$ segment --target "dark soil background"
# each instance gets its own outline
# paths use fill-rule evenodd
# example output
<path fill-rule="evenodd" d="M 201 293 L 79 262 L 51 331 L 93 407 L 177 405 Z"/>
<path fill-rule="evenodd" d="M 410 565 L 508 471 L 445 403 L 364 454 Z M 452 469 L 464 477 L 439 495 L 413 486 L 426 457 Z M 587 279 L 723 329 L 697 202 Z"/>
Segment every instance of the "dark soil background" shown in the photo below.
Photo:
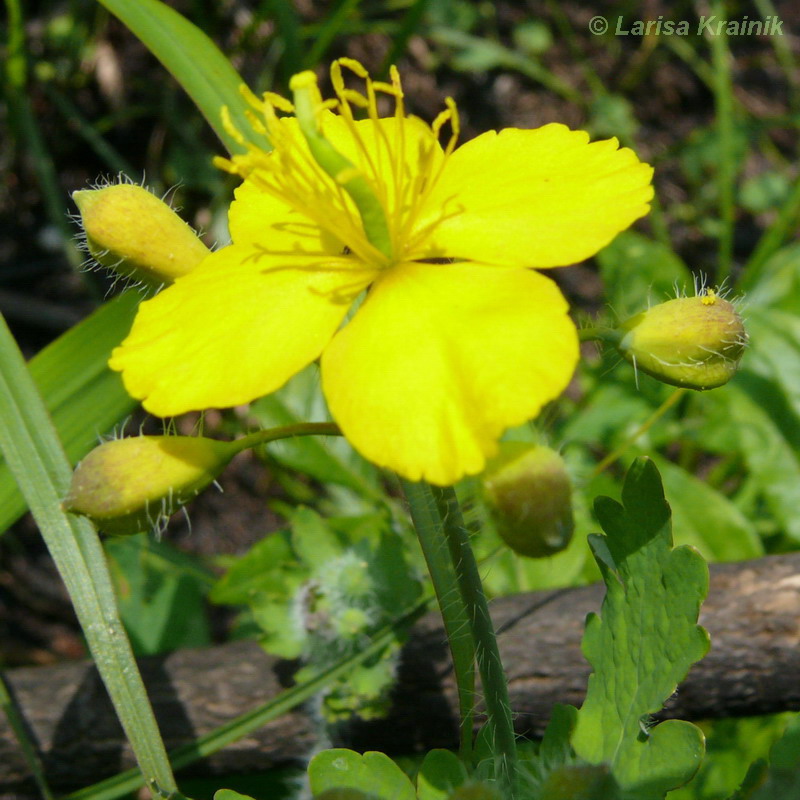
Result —
<path fill-rule="evenodd" d="M 534 127 L 555 120 L 580 128 L 591 121 L 598 82 L 613 96 L 624 97 L 640 126 L 635 138 L 638 155 L 656 165 L 656 188 L 676 251 L 694 268 L 705 269 L 713 262 L 716 243 L 687 210 L 698 198 L 679 161 L 685 145 L 714 121 L 714 93 L 689 65 L 655 37 L 594 37 L 589 31 L 589 19 L 598 14 L 629 19 L 693 19 L 702 11 L 686 3 L 571 3 L 499 2 L 471 31 L 510 46 L 520 25 L 539 19 L 553 37 L 540 62 L 586 102 L 575 102 L 541 85 L 518 69 L 496 66 L 481 71 L 462 69 L 457 52 L 422 23 L 398 61 L 410 111 L 432 120 L 449 94 L 459 104 L 464 141 L 489 128 Z M 222 149 L 193 106 L 145 48 L 117 21 L 93 2 L 43 2 L 26 2 L 24 10 L 30 73 L 27 94 L 66 214 L 73 211 L 68 194 L 116 171 L 88 141 L 85 128 L 93 129 L 133 171 L 129 175 L 161 190 L 178 185 L 172 196 L 186 218 L 199 229 L 209 229 L 233 184 L 210 166 L 210 155 Z M 0 307 L 28 357 L 90 312 L 110 291 L 111 281 L 100 273 L 79 273 L 71 266 L 39 181 L 43 155 L 24 133 L 10 101 L 0 112 L 3 143 L 0 159 Z M 69 603 L 33 523 L 26 517 L 5 534 L 0 545 L 0 662 L 7 667 L 82 656 L 83 642 Z M 243 552 L 277 522 L 265 512 L 265 495 L 280 493 L 267 468 L 252 456 L 244 456 L 221 479 L 225 493 L 207 492 L 191 508 L 192 531 L 178 515 L 164 535 L 183 549 L 201 556 Z M 255 3 L 186 1 L 169 3 L 209 32 L 250 83 L 263 89 L 274 75 L 276 91 L 287 76 L 290 59 L 281 54 L 275 24 L 253 12 Z M 790 90 L 800 77 L 782 69 L 772 43 L 764 36 L 733 39 L 735 98 L 754 120 L 785 119 L 787 124 L 765 127 L 765 152 L 794 153 L 798 131 L 797 110 L 790 107 Z M 394 43 L 375 20 L 392 19 L 391 13 L 363 5 L 353 33 L 335 38 L 324 60 L 348 54 L 378 73 Z M 602 309 L 602 287 L 592 263 L 559 271 L 557 277 L 576 309 L 592 312 Z M 741 212 L 737 220 L 735 255 L 740 263 L 750 252 L 771 216 Z M 797 60 L 800 3 L 776 3 L 789 47 Z M 300 0 L 295 4 L 306 26 L 325 21 L 333 5 Z M 767 157 L 752 151 L 742 165 L 743 179 L 764 169 Z M 730 4 L 729 18 L 758 14 L 749 4 Z M 708 59 L 707 48 L 695 36 L 685 42 L 691 52 Z M 229 617 L 215 611 L 215 636 L 225 637 Z M 132 429 L 143 422 L 158 431 L 157 423 L 143 417 L 132 420 Z"/>

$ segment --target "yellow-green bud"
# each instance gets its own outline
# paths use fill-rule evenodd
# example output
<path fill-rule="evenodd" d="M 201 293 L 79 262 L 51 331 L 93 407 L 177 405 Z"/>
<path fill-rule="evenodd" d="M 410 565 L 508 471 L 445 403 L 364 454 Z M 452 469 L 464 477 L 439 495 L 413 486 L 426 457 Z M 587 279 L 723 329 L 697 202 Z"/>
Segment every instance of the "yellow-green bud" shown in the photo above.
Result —
<path fill-rule="evenodd" d="M 710 290 L 706 293 L 693 297 L 677 298 L 652 307 L 624 322 L 619 329 L 620 339 L 616 346 L 622 356 L 640 370 L 668 384 L 699 390 L 716 388 L 728 382 L 736 372 L 747 342 L 747 335 L 741 318 L 732 304 Z"/>
<path fill-rule="evenodd" d="M 65 510 L 88 517 L 104 532 L 117 535 L 137 533 L 157 526 L 214 481 L 238 450 L 237 443 L 218 441 L 202 437 L 174 436 L 137 436 L 105 442 L 89 453 L 75 468 L 69 493 L 62 504 Z"/>
<path fill-rule="evenodd" d="M 483 477 L 486 499 L 499 534 L 510 548 L 521 555 L 535 558 L 549 556 L 564 549 L 570 542 L 574 528 L 571 499 L 571 484 L 564 461 L 558 453 L 547 447 L 518 442 L 501 442 L 499 455 L 491 461 Z"/>
<path fill-rule="evenodd" d="M 122 183 L 97 189 L 76 191 L 72 196 L 80 212 L 89 252 L 98 263 L 124 276 L 156 286 L 170 283 L 195 268 L 210 252 L 189 225 L 185 222 L 164 202 L 141 186 Z"/>

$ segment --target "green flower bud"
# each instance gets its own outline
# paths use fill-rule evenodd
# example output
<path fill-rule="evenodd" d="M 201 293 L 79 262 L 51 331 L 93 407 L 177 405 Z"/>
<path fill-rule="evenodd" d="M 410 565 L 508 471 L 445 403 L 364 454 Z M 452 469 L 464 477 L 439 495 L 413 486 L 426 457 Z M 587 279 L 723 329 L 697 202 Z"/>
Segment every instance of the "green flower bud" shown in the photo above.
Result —
<path fill-rule="evenodd" d="M 105 442 L 87 455 L 74 471 L 69 492 L 62 505 L 66 511 L 86 516 L 104 532 L 117 535 L 137 533 L 160 525 L 173 513 L 213 482 L 239 449 L 237 442 L 223 442 L 201 437 L 173 436 L 139 436 Z"/>
<path fill-rule="evenodd" d="M 699 390 L 716 388 L 728 382 L 736 372 L 747 342 L 747 335 L 741 318 L 732 304 L 710 290 L 704 295 L 674 299 L 652 307 L 624 322 L 617 332 L 620 338 L 616 346 L 621 355 L 638 369 L 667 384 Z"/>
<path fill-rule="evenodd" d="M 507 545 L 518 554 L 534 558 L 549 556 L 566 548 L 571 539 L 574 528 L 571 500 L 571 483 L 563 460 L 559 454 L 547 447 L 518 442 L 501 442 L 499 456 L 491 461 L 483 477 L 486 498 L 498 532 Z"/>
<path fill-rule="evenodd" d="M 172 283 L 175 279 L 193 270 L 210 252 L 188 224 L 181 219 L 167 204 L 141 186 L 122 183 L 98 189 L 75 191 L 72 196 L 80 212 L 89 252 L 98 263 L 124 276 L 155 286 Z"/>

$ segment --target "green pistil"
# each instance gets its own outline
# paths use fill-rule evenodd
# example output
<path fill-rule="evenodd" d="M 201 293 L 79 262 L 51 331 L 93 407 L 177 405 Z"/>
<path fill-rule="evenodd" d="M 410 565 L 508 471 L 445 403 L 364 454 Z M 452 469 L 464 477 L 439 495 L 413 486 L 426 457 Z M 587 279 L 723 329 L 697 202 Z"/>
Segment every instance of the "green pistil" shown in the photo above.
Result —
<path fill-rule="evenodd" d="M 383 207 L 363 174 L 352 162 L 337 151 L 318 129 L 315 111 L 316 77 L 307 71 L 294 76 L 291 83 L 296 118 L 314 159 L 327 174 L 349 194 L 358 209 L 366 238 L 376 249 L 390 261 L 394 258 L 389 230 Z"/>

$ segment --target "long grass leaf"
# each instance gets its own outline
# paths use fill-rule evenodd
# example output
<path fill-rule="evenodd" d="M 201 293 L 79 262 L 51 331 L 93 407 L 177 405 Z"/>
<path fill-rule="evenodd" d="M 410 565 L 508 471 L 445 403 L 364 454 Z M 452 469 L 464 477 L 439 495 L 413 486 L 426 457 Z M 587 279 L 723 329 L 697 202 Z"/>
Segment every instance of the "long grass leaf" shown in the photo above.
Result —
<path fill-rule="evenodd" d="M 230 153 L 241 152 L 244 148 L 223 124 L 221 113 L 223 106 L 227 106 L 232 123 L 244 137 L 255 136 L 246 116 L 247 105 L 239 90 L 244 82 L 232 65 L 210 38 L 196 26 L 173 9 L 158 0 L 97 0 L 121 20 L 145 45 L 174 77 L 191 98 Z M 266 150 L 270 147 L 264 137 L 255 143 Z"/>
<path fill-rule="evenodd" d="M 122 340 L 130 328 L 140 299 L 136 292 L 128 292 L 109 302 L 49 345 L 31 360 L 29 366 L 31 375 L 50 415 L 69 459 L 73 464 L 98 442 L 100 437 L 136 407 L 136 402 L 126 392 L 118 374 L 110 371 L 106 365 L 111 349 Z M 4 531 L 25 512 L 27 504 L 6 464 L 0 460 L 0 532 Z"/>
<path fill-rule="evenodd" d="M 19 350 L 4 320 L 0 316 L 0 448 L 28 504 L 68 591 L 91 652 L 122 725 L 150 787 L 158 795 L 166 796 L 177 790 L 162 740 L 126 634 L 120 620 L 105 556 L 97 533 L 87 521 L 67 514 L 61 508 L 62 498 L 66 495 L 71 477 L 71 467 Z"/>

